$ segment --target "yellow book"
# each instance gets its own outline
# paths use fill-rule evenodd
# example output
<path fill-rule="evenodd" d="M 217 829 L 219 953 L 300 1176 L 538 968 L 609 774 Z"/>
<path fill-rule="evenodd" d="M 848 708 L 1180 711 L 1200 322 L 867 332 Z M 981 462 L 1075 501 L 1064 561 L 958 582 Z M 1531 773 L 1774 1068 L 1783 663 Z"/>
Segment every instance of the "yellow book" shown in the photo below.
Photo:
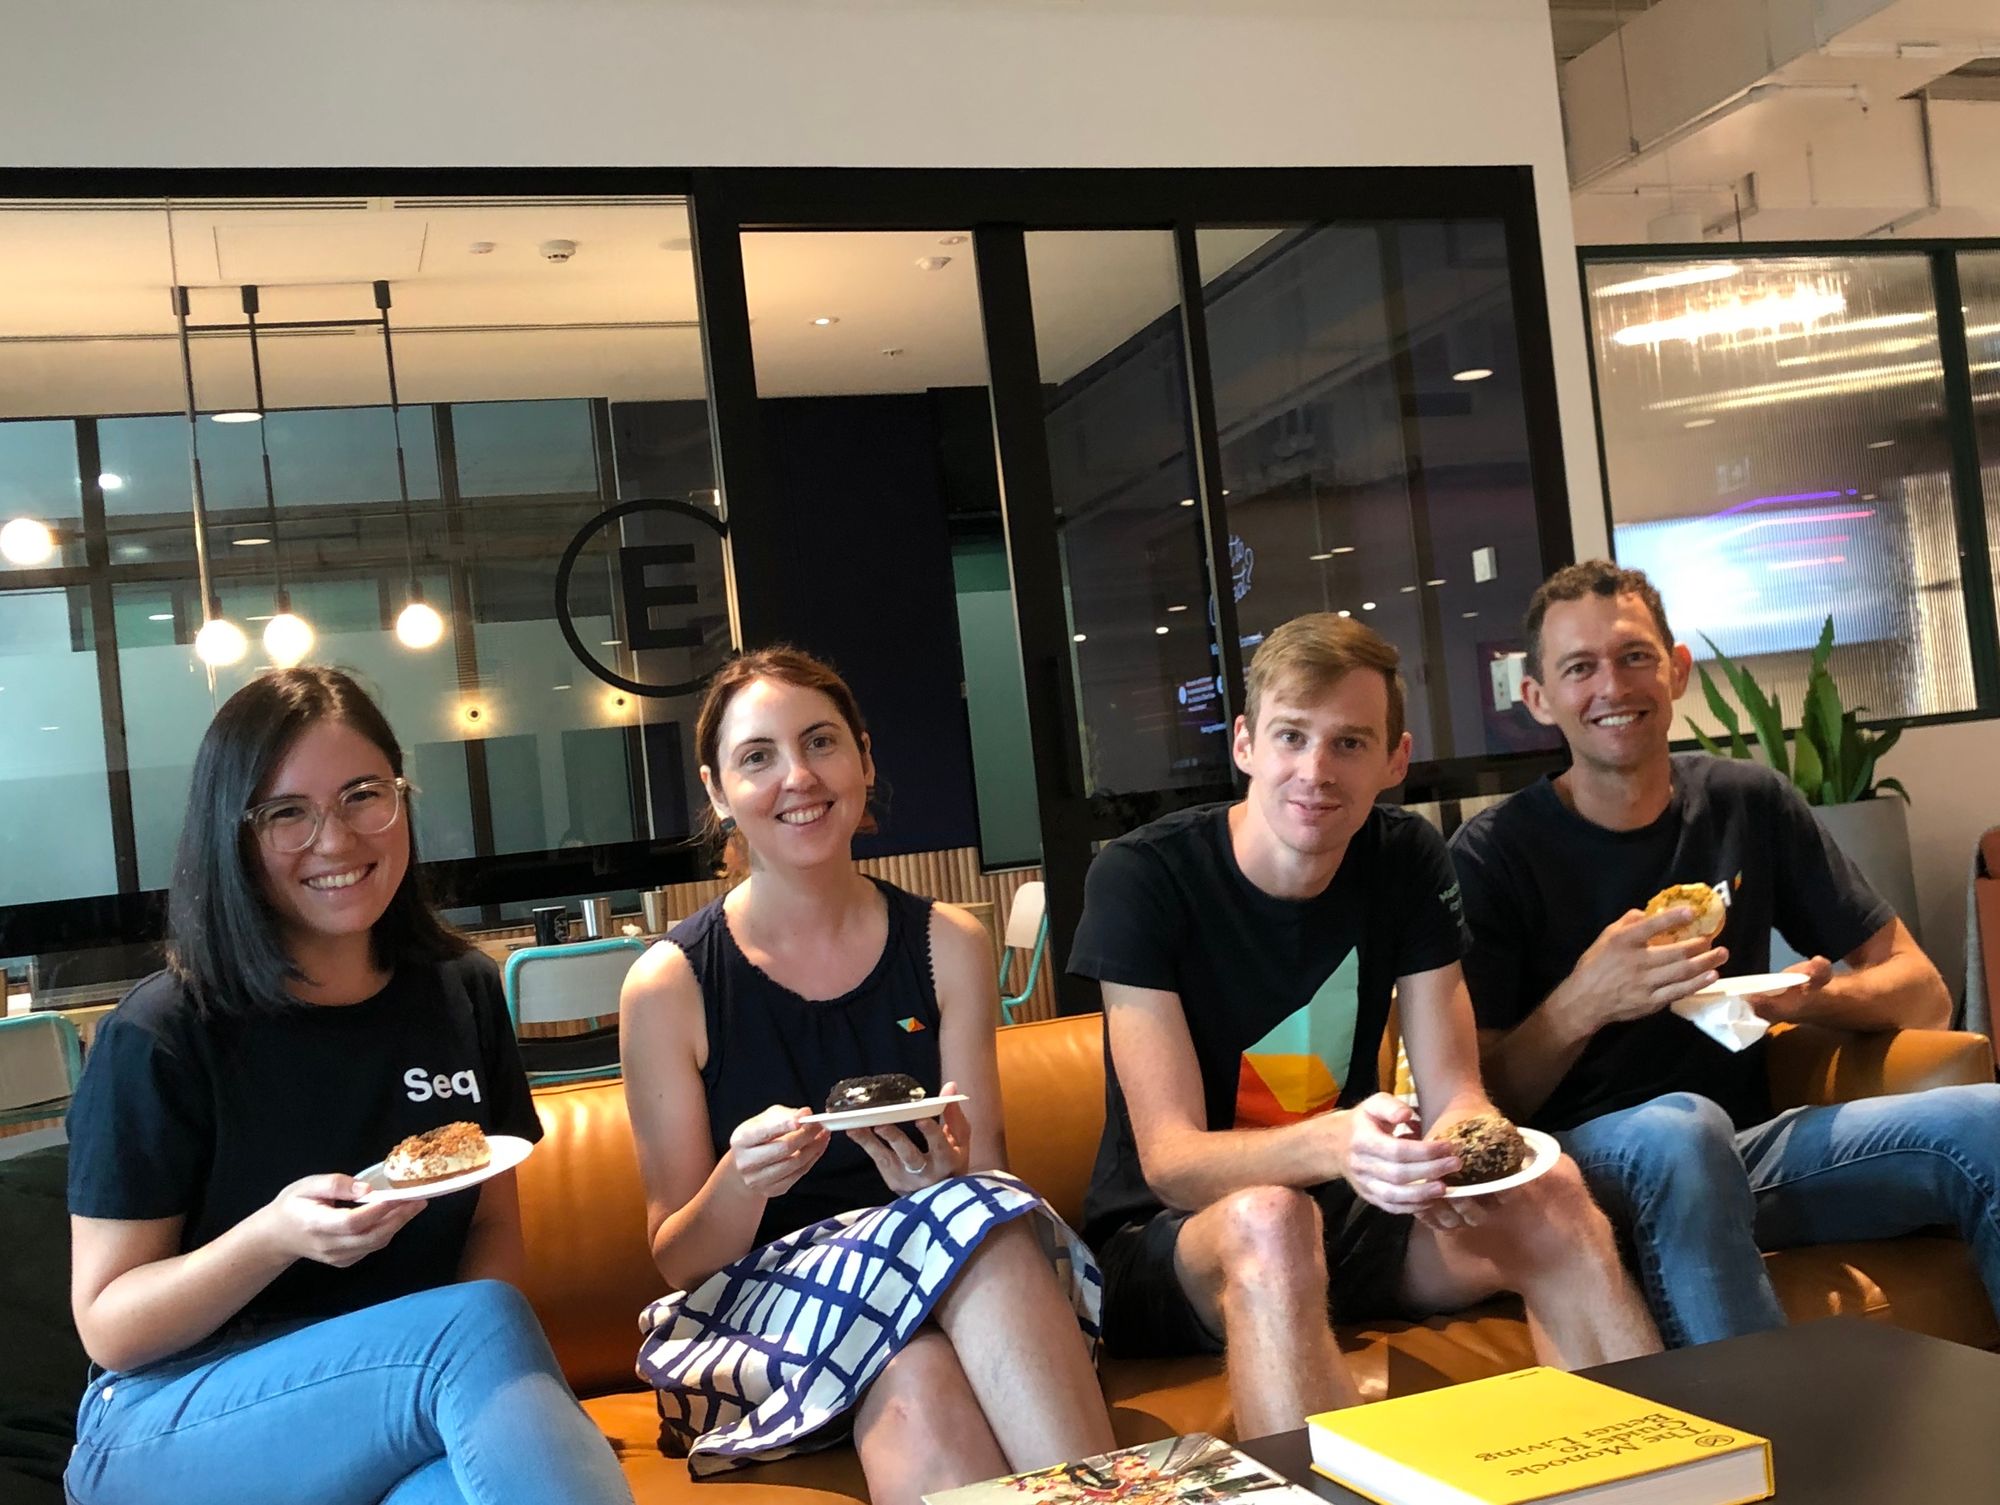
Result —
<path fill-rule="evenodd" d="M 1383 1505 L 1526 1505 L 1530 1502 L 1592 1502 L 1598 1505 L 1733 1505 L 1769 1498 L 1774 1489 L 1768 1441 L 1560 1370 L 1534 1369 L 1307 1418 L 1314 1469 Z"/>

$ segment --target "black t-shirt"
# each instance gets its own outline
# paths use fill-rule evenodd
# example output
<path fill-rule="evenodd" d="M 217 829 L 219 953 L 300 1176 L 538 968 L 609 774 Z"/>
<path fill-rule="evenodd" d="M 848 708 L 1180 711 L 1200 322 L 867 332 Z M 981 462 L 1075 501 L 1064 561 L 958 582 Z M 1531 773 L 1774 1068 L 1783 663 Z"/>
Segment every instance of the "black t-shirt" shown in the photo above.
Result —
<path fill-rule="evenodd" d="M 1275 898 L 1256 887 L 1236 864 L 1225 804 L 1174 813 L 1106 845 L 1089 868 L 1085 906 L 1068 967 L 1077 976 L 1178 994 L 1199 1063 L 1209 1130 L 1277 1126 L 1357 1102 L 1377 1090 L 1377 1058 L 1394 981 L 1459 961 L 1465 943 L 1449 856 L 1438 832 L 1409 811 L 1378 805 L 1354 838 L 1327 889 L 1309 900 Z M 1097 1244 L 1118 1228 L 1148 1218 L 1161 1207 L 1144 1176 L 1107 1040 L 1107 1120 L 1085 1205 L 1085 1238 Z"/>
<path fill-rule="evenodd" d="M 1565 806 L 1552 780 L 1542 780 L 1465 823 L 1451 843 L 1473 941 L 1465 968 L 1479 1025 L 1490 1030 L 1518 1026 L 1562 982 L 1607 925 L 1670 885 L 1698 882 L 1733 886 L 1721 942 L 1730 952 L 1724 973 L 1744 976 L 1770 971 L 1769 938 L 1774 927 L 1800 953 L 1838 959 L 1858 947 L 1894 916 L 1822 830 L 1793 786 L 1762 765 L 1695 753 L 1672 756 L 1673 797 L 1663 815 L 1645 828 L 1617 832 L 1594 824 Z M 1763 1041 L 1735 1054 L 1669 1010 L 1599 1030 L 1531 1122 L 1546 1129 L 1564 1129 L 1676 1090 L 1698 1093 L 1720 1104 L 1742 1128 L 1770 1116 Z"/>
<path fill-rule="evenodd" d="M 498 1133 L 538 1140 L 541 1134 L 492 961 L 474 951 L 446 963 L 402 965 L 378 995 L 349 1007 L 295 1006 L 242 1019 L 203 1019 L 171 973 L 157 973 L 138 984 L 97 1030 L 69 1117 L 69 1211 L 91 1218 L 134 1220 L 182 1217 L 181 1251 L 207 1244 L 305 1175 L 363 1170 L 408 1135 L 463 1119 Z M 455 1281 L 479 1189 L 439 1197 L 380 1250 L 345 1269 L 299 1259 L 245 1306 L 243 1318 L 328 1317 Z"/>

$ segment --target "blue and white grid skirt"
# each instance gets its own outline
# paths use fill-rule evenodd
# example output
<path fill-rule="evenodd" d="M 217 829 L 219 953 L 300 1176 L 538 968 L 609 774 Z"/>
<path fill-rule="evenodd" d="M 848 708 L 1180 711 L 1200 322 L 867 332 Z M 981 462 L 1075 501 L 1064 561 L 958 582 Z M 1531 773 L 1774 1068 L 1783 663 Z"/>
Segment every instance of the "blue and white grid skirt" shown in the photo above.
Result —
<path fill-rule="evenodd" d="M 985 1172 L 949 1179 L 879 1206 L 847 1212 L 774 1240 L 716 1273 L 691 1292 L 669 1294 L 644 1310 L 637 1373 L 659 1392 L 663 1450 L 687 1458 L 694 1477 L 835 1444 L 849 1431 L 828 1425 L 843 1416 L 931 1314 L 941 1296 L 993 1228 L 1032 1213 L 1045 1250 L 1094 1351 L 1099 1335 L 1102 1279 L 1090 1251 L 1046 1203 L 1011 1174 Z"/>

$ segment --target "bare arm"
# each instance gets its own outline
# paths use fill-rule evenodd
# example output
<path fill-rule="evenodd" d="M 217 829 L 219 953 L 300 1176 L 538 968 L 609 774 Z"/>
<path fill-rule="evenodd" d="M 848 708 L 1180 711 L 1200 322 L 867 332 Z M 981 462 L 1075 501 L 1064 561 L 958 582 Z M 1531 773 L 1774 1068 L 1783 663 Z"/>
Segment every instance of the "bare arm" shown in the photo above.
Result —
<path fill-rule="evenodd" d="M 1772 1021 L 1807 1022 L 1864 1033 L 1905 1028 L 1944 1029 L 1949 1025 L 1951 1010 L 1950 994 L 1940 974 L 1900 919 L 1892 919 L 1844 959 L 1852 971 L 1836 975 L 1825 958 L 1816 957 L 1787 969 L 1806 973 L 1809 985 L 1755 1000 L 1758 1012 Z"/>
<path fill-rule="evenodd" d="M 1690 910 L 1676 907 L 1649 918 L 1634 909 L 1608 925 L 1568 975 L 1526 1019 L 1511 1029 L 1481 1031 L 1479 1043 L 1486 1080 L 1500 1104 L 1513 1116 L 1526 1119 L 1540 1109 L 1573 1066 L 1591 1038 L 1606 1025 L 1650 1016 L 1713 981 L 1729 953 L 1700 939 L 1652 946 L 1651 939 L 1691 920 Z"/>
<path fill-rule="evenodd" d="M 940 1051 L 942 1072 L 970 1101 L 962 1108 L 970 1130 L 969 1170 L 1008 1169 L 995 1034 L 998 1010 L 998 985 L 990 939 L 984 925 L 966 911 L 940 903 L 933 908 L 931 926 L 933 964 L 941 1016 Z"/>
<path fill-rule="evenodd" d="M 1456 964 L 1401 978 L 1397 985 L 1398 1010 L 1404 1042 L 1424 1114 L 1426 1132 L 1432 1133 L 1453 1121 L 1493 1110 L 1480 1078 L 1478 1041 L 1469 994 L 1460 965 Z"/>
<path fill-rule="evenodd" d="M 299 1257 L 345 1268 L 381 1247 L 424 1208 L 422 1201 L 374 1202 L 341 1207 L 364 1189 L 348 1175 L 324 1175 L 302 1179 L 217 1238 L 184 1254 L 178 1252 L 183 1219 L 121 1220 L 72 1216 L 72 1310 L 77 1329 L 90 1358 L 107 1369 L 127 1370 L 178 1353 L 212 1335 Z"/>
<path fill-rule="evenodd" d="M 459 1280 L 495 1279 L 520 1287 L 525 1284 L 526 1262 L 516 1174 L 511 1170 L 491 1179 L 482 1187 L 457 1271 Z"/>
<path fill-rule="evenodd" d="M 736 1128 L 730 1148 L 718 1161 L 710 1147 L 710 1127 L 701 1070 L 707 1046 L 699 985 L 679 948 L 663 943 L 645 954 L 628 975 L 621 994 L 621 1047 L 624 1084 L 647 1201 L 648 1236 L 654 1262 L 672 1286 L 686 1291 L 752 1249 L 766 1201 L 790 1188 L 820 1156 L 828 1139 L 822 1127 L 797 1123 L 809 1109 L 776 1107 Z"/>

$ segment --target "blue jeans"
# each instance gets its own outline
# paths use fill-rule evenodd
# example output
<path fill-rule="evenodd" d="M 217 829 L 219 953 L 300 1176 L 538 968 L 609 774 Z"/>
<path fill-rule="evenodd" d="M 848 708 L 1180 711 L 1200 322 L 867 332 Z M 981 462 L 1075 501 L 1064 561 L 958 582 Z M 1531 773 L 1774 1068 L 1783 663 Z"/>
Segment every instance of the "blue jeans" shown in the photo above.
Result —
<path fill-rule="evenodd" d="M 630 1505 L 632 1497 L 605 1437 L 587 1418 L 568 1389 L 528 1302 L 511 1285 L 477 1280 L 438 1288 L 321 1321 L 222 1340 L 135 1370 L 102 1374 L 88 1387 L 79 1412 L 78 1440 L 64 1479 L 72 1505 L 200 1500 L 209 1505 L 264 1505 L 286 1499 L 325 1505 L 544 1505 L 554 1501 Z"/>
<path fill-rule="evenodd" d="M 1690 1093 L 1669 1094 L 1556 1135 L 1632 1253 L 1634 1267 L 1663 1338 L 1673 1347 L 1783 1326 L 1785 1318 L 1759 1252 L 1816 1244 L 1890 1238 L 1937 1224 L 1952 1228 L 1968 1243 L 1995 1310 L 2000 1312 L 2000 1086 L 1986 1083 L 1788 1111 L 1739 1133 L 1718 1104 Z"/>

